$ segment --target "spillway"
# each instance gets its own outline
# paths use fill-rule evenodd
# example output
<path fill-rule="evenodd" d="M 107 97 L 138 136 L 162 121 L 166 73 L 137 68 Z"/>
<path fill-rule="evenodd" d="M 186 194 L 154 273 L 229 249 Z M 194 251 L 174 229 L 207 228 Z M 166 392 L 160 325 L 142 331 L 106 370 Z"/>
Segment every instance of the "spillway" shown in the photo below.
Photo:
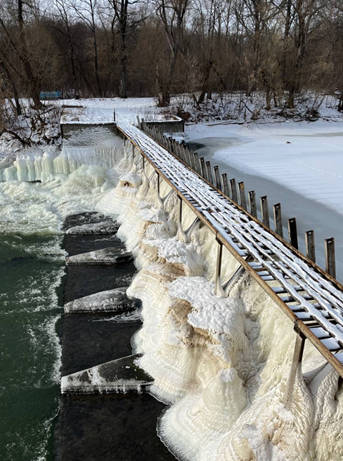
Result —
<path fill-rule="evenodd" d="M 311 344 L 306 343 L 302 368 L 298 369 L 291 401 L 285 401 L 295 338 L 291 323 L 248 273 L 233 286 L 229 297 L 219 297 L 214 293 L 216 240 L 205 226 L 196 227 L 186 236 L 177 226 L 177 198 L 166 183 L 160 184 L 160 195 L 157 194 L 157 179 L 151 166 L 144 165 L 129 143 L 125 144 L 118 138 L 111 147 L 94 148 L 67 146 L 60 152 L 47 152 L 37 157 L 30 154 L 19 156 L 12 165 L 2 171 L 2 193 L 12 196 L 15 187 L 24 187 L 19 182 L 42 180 L 39 193 L 49 197 L 50 208 L 44 210 L 54 232 L 60 231 L 61 219 L 75 210 L 95 210 L 115 218 L 120 224 L 118 235 L 133 254 L 139 270 L 127 291 L 128 296 L 142 300 L 143 327 L 134 335 L 133 352 L 139 355 L 139 365 L 155 380 L 150 392 L 169 406 L 159 420 L 157 430 L 160 438 L 177 458 L 186 461 L 315 461 L 337 461 L 343 459 L 343 441 L 341 435 L 343 424 L 343 401 L 341 381 L 338 375 Z M 234 257 L 225 253 L 221 275 L 228 280 L 239 265 Z M 184 229 L 190 228 L 196 216 L 187 208 L 183 216 Z M 32 218 L 32 224 L 43 208 L 38 208 Z"/>

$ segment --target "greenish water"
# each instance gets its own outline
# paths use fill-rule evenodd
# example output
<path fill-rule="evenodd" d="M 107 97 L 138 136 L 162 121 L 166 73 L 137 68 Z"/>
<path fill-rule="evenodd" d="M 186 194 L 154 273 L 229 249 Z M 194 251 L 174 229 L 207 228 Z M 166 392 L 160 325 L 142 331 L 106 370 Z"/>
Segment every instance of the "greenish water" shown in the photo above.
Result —
<path fill-rule="evenodd" d="M 62 313 L 58 301 L 58 295 L 63 274 L 63 253 L 60 248 L 60 236 L 48 236 L 44 237 L 36 235 L 26 236 L 0 234 L 0 461 L 28 461 L 52 459 L 52 432 L 54 421 L 58 411 L 60 348 L 55 326 Z"/>

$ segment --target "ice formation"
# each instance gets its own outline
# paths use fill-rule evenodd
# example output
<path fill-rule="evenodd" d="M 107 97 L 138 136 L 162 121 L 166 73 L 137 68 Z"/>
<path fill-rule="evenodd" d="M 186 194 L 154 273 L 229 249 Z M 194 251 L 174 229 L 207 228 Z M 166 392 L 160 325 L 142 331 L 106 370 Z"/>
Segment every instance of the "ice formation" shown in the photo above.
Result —
<path fill-rule="evenodd" d="M 177 228 L 177 210 L 175 197 L 165 183 L 160 184 L 160 195 L 157 194 L 156 178 L 151 167 L 146 164 L 144 171 L 139 156 L 133 156 L 131 147 L 126 145 L 120 167 L 125 173 L 114 190 L 109 191 L 98 203 L 99 212 L 116 215 L 121 224 L 118 233 L 135 256 L 139 271 L 128 290 L 128 295 L 142 300 L 143 326 L 134 339 L 135 352 L 142 354 L 139 365 L 155 379 L 151 392 L 170 406 L 158 423 L 158 432 L 164 443 L 182 460 L 197 461 L 286 461 L 339 460 L 343 458 L 343 441 L 341 434 L 343 419 L 343 404 L 342 389 L 337 375 L 310 343 L 306 343 L 302 371 L 298 370 L 290 402 L 286 402 L 287 388 L 295 337 L 292 326 L 287 318 L 249 275 L 243 276 L 233 288 L 228 298 L 217 297 L 214 292 L 215 238 L 205 227 L 196 228 L 185 238 L 184 229 L 189 228 L 195 217 L 191 210 L 185 210 L 183 217 L 183 230 Z M 238 267 L 237 261 L 226 252 L 223 261 L 223 278 L 228 279 Z"/>
<path fill-rule="evenodd" d="M 295 338 L 291 323 L 249 275 L 241 278 L 231 291 L 228 298 L 217 297 L 214 292 L 214 282 L 216 242 L 213 234 L 204 227 L 189 228 L 195 219 L 193 212 L 185 207 L 181 230 L 177 225 L 177 200 L 167 184 L 162 181 L 157 195 L 157 176 L 147 162 L 143 171 L 141 159 L 128 144 L 123 147 L 108 150 L 106 155 L 95 157 L 93 151 L 70 149 L 61 153 L 47 152 L 38 158 L 18 157 L 14 164 L 2 170 L 2 179 L 7 181 L 0 185 L 0 198 L 5 205 L 1 211 L 7 231 L 13 224 L 26 231 L 39 230 L 56 232 L 61 226 L 64 216 L 77 211 L 97 210 L 116 219 L 121 224 L 117 235 L 126 242 L 127 250 L 133 254 L 139 271 L 127 291 L 127 296 L 141 299 L 143 325 L 134 338 L 135 353 L 142 354 L 138 364 L 155 380 L 150 392 L 170 405 L 158 423 L 158 431 L 162 440 L 180 459 L 188 461 L 336 461 L 343 459 L 343 399 L 341 382 L 337 375 L 314 348 L 307 341 L 304 354 L 302 373 L 298 370 L 291 400 L 287 405 L 285 399 Z M 237 260 L 224 251 L 222 270 L 223 280 L 228 280 L 238 266 Z M 21 181 L 42 180 L 43 184 L 17 183 Z"/>
<path fill-rule="evenodd" d="M 126 295 L 127 287 L 120 287 L 110 290 L 108 290 L 92 294 L 69 302 L 64 305 L 64 310 L 66 313 L 107 312 L 120 312 L 124 310 L 127 312 L 138 306 L 136 300 L 130 300 Z"/>

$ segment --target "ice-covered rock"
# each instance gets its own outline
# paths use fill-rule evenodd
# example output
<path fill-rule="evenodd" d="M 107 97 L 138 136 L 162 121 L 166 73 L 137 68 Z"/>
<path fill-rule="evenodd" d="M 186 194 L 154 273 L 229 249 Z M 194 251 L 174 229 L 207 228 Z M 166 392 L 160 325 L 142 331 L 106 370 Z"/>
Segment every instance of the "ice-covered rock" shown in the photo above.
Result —
<path fill-rule="evenodd" d="M 110 290 L 104 291 L 80 298 L 65 304 L 64 309 L 65 313 L 80 313 L 109 312 L 118 312 L 134 310 L 138 301 L 135 299 L 129 299 L 126 295 L 127 287 L 120 287 Z"/>
<path fill-rule="evenodd" d="M 67 229 L 66 234 L 71 235 L 90 235 L 111 234 L 116 234 L 118 230 L 119 226 L 118 224 L 112 221 L 107 220 L 102 222 L 85 224 L 74 226 Z"/>
<path fill-rule="evenodd" d="M 61 393 L 82 393 L 86 394 L 101 393 L 125 393 L 129 391 L 135 391 L 139 392 L 148 387 L 153 383 L 153 379 L 136 364 L 136 360 L 141 356 L 137 354 L 111 361 L 68 375 L 62 377 L 61 382 Z"/>
<path fill-rule="evenodd" d="M 127 263 L 133 260 L 132 253 L 120 248 L 112 247 L 102 249 L 79 254 L 71 256 L 66 258 L 67 265 L 77 265 L 81 264 L 96 265 L 112 265 L 124 263 Z"/>

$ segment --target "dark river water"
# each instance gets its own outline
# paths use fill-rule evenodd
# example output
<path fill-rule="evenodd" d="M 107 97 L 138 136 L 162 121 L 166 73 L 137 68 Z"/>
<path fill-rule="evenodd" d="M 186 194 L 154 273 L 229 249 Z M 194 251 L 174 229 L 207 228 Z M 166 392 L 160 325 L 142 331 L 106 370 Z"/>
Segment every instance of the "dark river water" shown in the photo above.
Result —
<path fill-rule="evenodd" d="M 52 459 L 52 430 L 58 409 L 60 350 L 56 329 L 62 310 L 59 304 L 59 294 L 61 281 L 64 271 L 64 262 L 61 256 L 59 236 L 44 237 L 35 235 L 27 236 L 0 234 L 0 461 L 21 461 L 48 460 Z"/>

